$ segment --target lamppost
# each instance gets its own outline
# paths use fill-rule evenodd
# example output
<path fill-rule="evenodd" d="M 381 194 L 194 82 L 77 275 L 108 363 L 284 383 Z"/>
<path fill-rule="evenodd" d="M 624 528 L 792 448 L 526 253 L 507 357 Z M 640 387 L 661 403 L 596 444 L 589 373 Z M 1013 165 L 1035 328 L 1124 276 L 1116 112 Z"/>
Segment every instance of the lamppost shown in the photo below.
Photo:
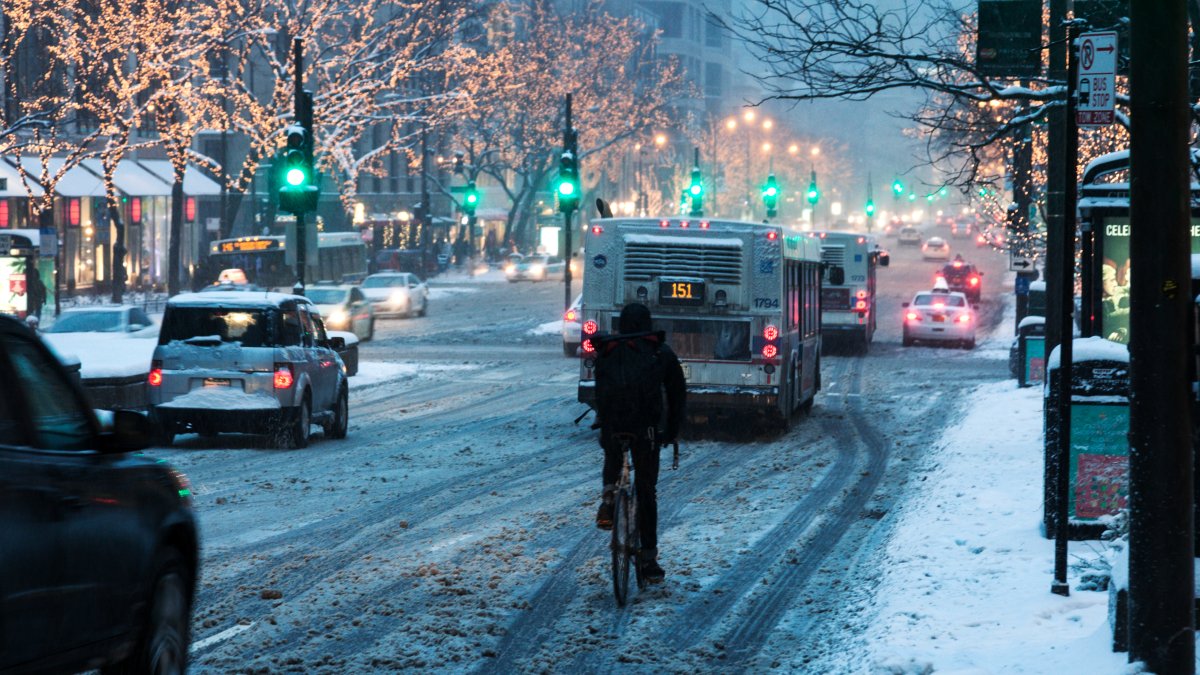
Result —
<path fill-rule="evenodd" d="M 736 132 L 739 126 L 744 130 L 743 137 L 745 153 L 743 218 L 752 219 L 754 204 L 752 198 L 754 169 L 752 159 L 752 146 L 756 140 L 752 135 L 753 129 L 759 129 L 764 134 L 769 133 L 774 127 L 773 119 L 765 118 L 758 122 L 758 116 L 754 110 L 745 110 L 742 115 L 742 119 L 740 124 L 736 117 L 731 117 L 726 120 L 725 127 L 729 132 Z M 770 142 L 764 140 L 761 145 L 762 150 L 765 154 L 769 155 L 773 147 Z"/>

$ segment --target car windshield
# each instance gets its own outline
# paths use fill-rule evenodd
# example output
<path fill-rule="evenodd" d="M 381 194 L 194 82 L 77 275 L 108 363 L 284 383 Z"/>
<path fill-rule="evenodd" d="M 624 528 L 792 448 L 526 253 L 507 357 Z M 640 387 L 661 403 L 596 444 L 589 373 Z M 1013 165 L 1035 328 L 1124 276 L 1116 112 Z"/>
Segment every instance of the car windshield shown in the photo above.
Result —
<path fill-rule="evenodd" d="M 121 312 L 115 311 L 84 311 L 63 314 L 47 332 L 54 333 L 97 332 L 119 332 L 121 328 Z"/>
<path fill-rule="evenodd" d="M 398 287 L 402 287 L 406 285 L 406 277 L 398 275 L 396 276 L 376 276 L 368 277 L 362 284 L 362 288 L 375 288 Z"/>
<path fill-rule="evenodd" d="M 347 291 L 343 289 L 327 288 L 313 288 L 311 287 L 306 289 L 305 294 L 313 303 L 326 305 L 343 303 L 346 299 Z"/>
<path fill-rule="evenodd" d="M 923 306 L 933 306 L 937 304 L 941 304 L 947 307 L 965 307 L 965 298 L 955 295 L 926 293 L 917 295 L 913 303 L 914 305 Z"/>
<path fill-rule="evenodd" d="M 269 328 L 270 310 L 263 308 L 238 308 L 170 306 L 165 314 L 158 344 L 167 344 L 172 341 L 204 340 L 226 342 L 237 342 L 246 347 L 271 346 Z"/>

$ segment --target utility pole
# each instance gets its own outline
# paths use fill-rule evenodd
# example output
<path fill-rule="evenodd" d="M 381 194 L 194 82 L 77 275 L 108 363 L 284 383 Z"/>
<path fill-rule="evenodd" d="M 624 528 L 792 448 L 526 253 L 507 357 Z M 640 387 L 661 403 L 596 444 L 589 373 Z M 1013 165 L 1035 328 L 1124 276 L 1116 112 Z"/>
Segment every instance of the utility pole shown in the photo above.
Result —
<path fill-rule="evenodd" d="M 1020 125 L 1016 144 L 1013 153 L 1013 184 L 1015 211 L 1014 221 L 1007 246 L 1011 249 L 1015 246 L 1025 247 L 1030 230 L 1030 214 L 1032 202 L 1032 160 L 1033 150 L 1030 124 L 1027 122 Z M 1037 271 L 1017 271 L 1017 276 L 1025 282 L 1017 286 L 1025 288 L 1025 293 L 1016 293 L 1016 325 L 1028 315 L 1028 284 L 1037 278 Z M 1031 251 L 1021 250 L 1023 257 L 1030 258 Z M 1012 237 L 1014 231 L 1018 236 Z"/>
<path fill-rule="evenodd" d="M 1129 591 L 1130 661 L 1143 661 L 1148 672 L 1195 673 L 1194 611 L 1193 466 L 1190 414 L 1191 384 L 1188 379 L 1190 307 L 1190 205 L 1187 16 L 1183 0 L 1131 3 L 1130 116 L 1132 121 L 1130 162 L 1131 233 L 1130 242 L 1131 267 L 1139 270 L 1138 282 L 1131 284 L 1130 352 L 1131 361 L 1130 444 L 1130 530 Z"/>

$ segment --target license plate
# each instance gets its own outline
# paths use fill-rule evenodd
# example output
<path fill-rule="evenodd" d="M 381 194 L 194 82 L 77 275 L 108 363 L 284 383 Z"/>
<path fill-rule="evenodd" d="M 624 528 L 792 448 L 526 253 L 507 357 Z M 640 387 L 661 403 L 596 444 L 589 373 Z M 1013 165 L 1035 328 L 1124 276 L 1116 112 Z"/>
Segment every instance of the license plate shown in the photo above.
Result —
<path fill-rule="evenodd" d="M 230 379 L 226 378 L 205 378 L 203 384 L 204 387 L 229 387 L 231 383 Z"/>
<path fill-rule="evenodd" d="M 933 320 L 934 322 L 938 322 L 940 323 L 945 321 L 945 316 L 943 315 L 935 315 L 933 316 Z"/>

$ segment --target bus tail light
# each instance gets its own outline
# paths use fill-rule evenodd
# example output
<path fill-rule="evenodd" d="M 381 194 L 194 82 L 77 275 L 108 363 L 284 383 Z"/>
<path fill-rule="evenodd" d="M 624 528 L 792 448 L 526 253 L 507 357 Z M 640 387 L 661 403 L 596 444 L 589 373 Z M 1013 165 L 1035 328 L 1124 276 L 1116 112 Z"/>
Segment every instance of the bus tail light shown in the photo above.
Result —
<path fill-rule="evenodd" d="M 860 300 L 866 299 L 867 295 L 867 291 L 861 289 L 856 292 L 856 298 Z"/>
<path fill-rule="evenodd" d="M 855 308 L 856 311 L 867 311 L 867 304 L 866 300 L 861 299 L 857 300 L 856 299 Z"/>
<path fill-rule="evenodd" d="M 705 229 L 705 230 L 709 229 L 709 225 L 710 226 L 708 221 L 700 221 L 700 226 L 699 224 L 700 229 Z"/>
<path fill-rule="evenodd" d="M 766 359 L 774 359 L 778 354 L 778 348 L 772 344 L 768 344 L 763 347 L 762 352 L 762 356 Z"/>
<path fill-rule="evenodd" d="M 604 230 L 602 226 L 598 225 L 592 225 L 591 231 L 593 235 L 598 235 L 602 234 Z"/>
<path fill-rule="evenodd" d="M 773 230 L 767 232 L 767 239 L 773 241 L 778 238 L 778 232 Z"/>
<path fill-rule="evenodd" d="M 276 363 L 273 381 L 274 389 L 290 389 L 294 383 L 294 377 L 291 364 L 285 363 Z"/>
<path fill-rule="evenodd" d="M 660 220 L 659 225 L 660 228 L 668 228 L 670 224 L 671 223 L 667 220 Z"/>
<path fill-rule="evenodd" d="M 598 330 L 598 325 L 596 321 L 592 320 L 589 320 L 583 323 L 582 329 L 585 335 L 594 335 Z"/>
<path fill-rule="evenodd" d="M 763 335 L 764 339 L 771 341 L 775 341 L 779 336 L 779 330 L 776 326 L 772 325 L 767 325 L 763 331 Z"/>
<path fill-rule="evenodd" d="M 680 222 L 680 228 L 686 229 L 690 227 L 690 225 L 689 221 L 685 220 Z"/>
<path fill-rule="evenodd" d="M 595 352 L 595 347 L 591 339 L 584 339 L 581 344 L 582 351 L 586 354 L 591 354 Z"/>
<path fill-rule="evenodd" d="M 148 386 L 155 387 L 161 386 L 163 381 L 162 366 L 161 360 L 154 360 L 152 363 L 152 367 L 148 375 Z"/>

